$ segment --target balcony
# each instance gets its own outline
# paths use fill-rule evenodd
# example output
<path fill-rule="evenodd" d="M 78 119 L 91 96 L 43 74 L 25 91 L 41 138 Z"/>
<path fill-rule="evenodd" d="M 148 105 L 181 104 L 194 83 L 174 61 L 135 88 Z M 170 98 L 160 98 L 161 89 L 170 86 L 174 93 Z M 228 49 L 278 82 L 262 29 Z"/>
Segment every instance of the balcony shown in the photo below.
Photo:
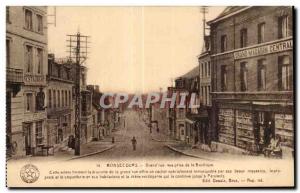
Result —
<path fill-rule="evenodd" d="M 24 82 L 23 79 L 23 70 L 21 69 L 16 69 L 7 67 L 6 70 L 6 80 L 8 83 L 17 84 L 22 84 Z"/>
<path fill-rule="evenodd" d="M 45 80 L 45 75 L 39 74 L 24 74 L 24 83 L 27 85 L 43 85 L 47 82 L 45 82 L 46 78 Z"/>

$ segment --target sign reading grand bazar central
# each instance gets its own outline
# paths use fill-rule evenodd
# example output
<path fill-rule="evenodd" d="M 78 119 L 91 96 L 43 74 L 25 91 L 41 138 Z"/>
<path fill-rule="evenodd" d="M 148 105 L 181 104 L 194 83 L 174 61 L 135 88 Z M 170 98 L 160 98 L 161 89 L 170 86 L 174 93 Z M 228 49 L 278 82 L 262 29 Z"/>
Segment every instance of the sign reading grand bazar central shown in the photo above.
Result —
<path fill-rule="evenodd" d="M 116 188 L 121 187 L 140 188 L 150 187 L 179 188 L 242 187 L 295 188 L 295 161 L 295 88 L 294 31 L 294 8 L 289 6 L 123 6 L 29 6 L 6 6 L 6 74 L 6 115 L 6 183 L 9 188 L 55 187 Z M 77 30 L 73 26 L 81 26 Z"/>
<path fill-rule="evenodd" d="M 246 48 L 240 51 L 238 51 L 234 52 L 234 59 L 242 59 L 251 57 L 260 56 L 268 54 L 274 53 L 291 50 L 293 49 L 293 42 L 292 38 L 287 39 L 289 40 L 276 42 L 270 44 L 269 42 L 267 45 L 263 45 L 251 48 Z"/>

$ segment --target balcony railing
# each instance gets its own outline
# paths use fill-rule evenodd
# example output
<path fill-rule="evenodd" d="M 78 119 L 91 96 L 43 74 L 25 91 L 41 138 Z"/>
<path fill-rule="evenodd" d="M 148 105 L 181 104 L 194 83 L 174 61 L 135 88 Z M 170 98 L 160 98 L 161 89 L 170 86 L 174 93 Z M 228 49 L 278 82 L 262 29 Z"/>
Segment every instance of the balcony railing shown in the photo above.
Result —
<path fill-rule="evenodd" d="M 45 75 L 33 74 L 24 74 L 24 80 L 25 84 L 36 85 L 40 85 L 45 83 Z"/>
<path fill-rule="evenodd" d="M 22 83 L 24 82 L 23 77 L 23 70 L 21 69 L 16 69 L 7 67 L 6 70 L 6 78 L 7 82 L 14 83 Z"/>

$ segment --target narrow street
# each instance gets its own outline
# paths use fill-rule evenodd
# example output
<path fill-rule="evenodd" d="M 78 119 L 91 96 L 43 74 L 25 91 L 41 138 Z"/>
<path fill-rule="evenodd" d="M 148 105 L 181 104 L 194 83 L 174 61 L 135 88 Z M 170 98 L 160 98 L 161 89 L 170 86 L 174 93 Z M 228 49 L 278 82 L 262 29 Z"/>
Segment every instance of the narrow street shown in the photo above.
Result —
<path fill-rule="evenodd" d="M 147 158 L 169 158 L 167 159 L 174 158 L 178 158 L 180 157 L 185 158 L 186 156 L 173 151 L 166 147 L 164 142 L 160 142 L 152 140 L 152 138 L 157 138 L 160 134 L 155 131 L 153 131 L 151 135 L 149 129 L 145 124 L 139 117 L 137 113 L 133 111 L 127 111 L 123 114 L 126 116 L 126 127 L 121 127 L 121 129 L 117 131 L 112 134 L 115 138 L 116 147 L 112 149 L 105 152 L 84 158 L 79 160 L 105 159 L 112 159 L 116 160 L 117 159 Z M 131 140 L 134 135 L 137 141 L 137 146 L 136 151 L 133 151 Z"/>

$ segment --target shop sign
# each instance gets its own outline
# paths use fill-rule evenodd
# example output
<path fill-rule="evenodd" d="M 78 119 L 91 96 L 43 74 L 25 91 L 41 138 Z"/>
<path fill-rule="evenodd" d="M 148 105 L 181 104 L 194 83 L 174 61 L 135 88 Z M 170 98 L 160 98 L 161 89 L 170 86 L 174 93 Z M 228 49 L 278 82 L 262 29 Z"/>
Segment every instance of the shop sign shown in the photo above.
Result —
<path fill-rule="evenodd" d="M 291 50 L 293 47 L 293 40 L 286 40 L 286 41 L 265 45 L 253 48 L 251 48 L 235 52 L 234 53 L 234 59 L 240 59 L 252 57 L 279 52 L 284 51 Z"/>

